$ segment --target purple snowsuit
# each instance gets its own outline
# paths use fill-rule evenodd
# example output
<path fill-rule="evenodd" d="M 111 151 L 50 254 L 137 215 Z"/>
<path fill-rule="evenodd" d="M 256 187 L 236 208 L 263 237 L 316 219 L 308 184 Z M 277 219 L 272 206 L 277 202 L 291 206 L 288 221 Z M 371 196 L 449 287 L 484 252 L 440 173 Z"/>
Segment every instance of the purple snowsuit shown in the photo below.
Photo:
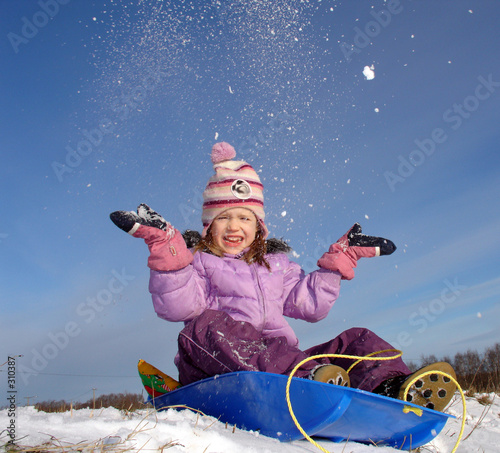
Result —
<path fill-rule="evenodd" d="M 158 317 L 174 322 L 183 321 L 185 326 L 178 336 L 179 352 L 175 361 L 179 371 L 179 381 L 184 385 L 215 375 L 235 371 L 262 371 L 280 374 L 289 374 L 298 362 L 313 355 L 331 353 L 363 356 L 372 352 L 392 348 L 389 344 L 367 329 L 355 328 L 347 330 L 333 340 L 305 351 L 298 350 L 298 339 L 284 316 L 312 322 L 325 318 L 338 297 L 341 277 L 338 272 L 319 269 L 306 275 L 298 264 L 290 261 L 285 253 L 267 254 L 266 258 L 271 268 L 271 272 L 265 267 L 240 260 L 240 256 L 226 255 L 222 258 L 198 251 L 191 264 L 180 270 L 165 272 L 151 270 L 150 290 Z M 351 386 L 371 391 L 388 378 L 411 373 L 401 359 L 387 361 L 364 361 L 355 366 L 350 373 Z M 297 371 L 296 376 L 307 377 L 318 364 L 333 363 L 347 369 L 354 360 L 340 359 L 322 359 L 308 362 Z"/>

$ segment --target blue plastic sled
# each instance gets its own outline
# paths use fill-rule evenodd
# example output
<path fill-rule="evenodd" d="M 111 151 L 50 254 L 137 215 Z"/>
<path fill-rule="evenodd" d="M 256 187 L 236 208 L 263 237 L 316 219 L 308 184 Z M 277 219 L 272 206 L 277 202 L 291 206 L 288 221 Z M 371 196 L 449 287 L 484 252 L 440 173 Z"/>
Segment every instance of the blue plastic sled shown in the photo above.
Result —
<path fill-rule="evenodd" d="M 299 423 L 308 435 L 327 439 L 338 442 L 346 440 L 369 444 L 384 445 L 407 450 L 419 447 L 433 439 L 453 416 L 361 390 L 332 385 L 294 377 L 290 386 L 290 398 L 293 411 Z M 286 401 L 286 390 L 287 376 L 262 372 L 233 372 L 200 381 L 165 394 L 150 401 L 158 409 L 166 409 L 170 406 L 182 405 L 199 410 L 224 422 L 246 430 L 257 431 L 264 435 L 284 441 L 290 441 L 304 438 L 291 418 Z M 422 411 L 420 416 L 404 408 L 416 408 Z"/>

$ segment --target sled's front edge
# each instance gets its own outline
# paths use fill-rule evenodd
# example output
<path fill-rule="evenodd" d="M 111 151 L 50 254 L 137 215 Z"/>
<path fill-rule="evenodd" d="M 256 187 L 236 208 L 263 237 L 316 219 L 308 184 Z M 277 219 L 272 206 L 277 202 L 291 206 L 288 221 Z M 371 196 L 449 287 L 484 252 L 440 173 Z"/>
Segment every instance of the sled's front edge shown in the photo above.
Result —
<path fill-rule="evenodd" d="M 264 435 L 286 441 L 302 439 L 303 437 L 289 414 L 285 392 L 287 377 L 263 372 L 238 372 L 221 375 L 188 385 L 156 398 L 150 402 L 158 409 L 166 409 L 170 406 L 182 405 L 199 410 L 220 420 L 246 430 L 257 431 Z M 322 389 L 311 385 L 312 381 L 294 378 L 290 387 L 290 396 L 297 419 L 305 431 L 313 434 L 337 420 L 349 405 L 351 395 L 344 393 L 331 393 L 327 387 Z"/>

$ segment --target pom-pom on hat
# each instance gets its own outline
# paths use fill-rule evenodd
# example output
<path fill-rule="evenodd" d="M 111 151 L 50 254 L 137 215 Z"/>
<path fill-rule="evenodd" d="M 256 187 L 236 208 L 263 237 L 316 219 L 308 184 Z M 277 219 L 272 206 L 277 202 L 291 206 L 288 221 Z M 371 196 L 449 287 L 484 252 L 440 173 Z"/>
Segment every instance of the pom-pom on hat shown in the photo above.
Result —
<path fill-rule="evenodd" d="M 237 155 L 233 146 L 226 142 L 220 142 L 215 144 L 212 148 L 211 160 L 215 165 L 226 160 L 231 160 Z"/>
<path fill-rule="evenodd" d="M 215 218 L 221 213 L 228 209 L 237 207 L 250 209 L 255 215 L 260 223 L 265 237 L 269 234 L 264 222 L 265 216 L 263 198 L 263 186 L 256 172 L 247 162 L 232 160 L 236 155 L 234 147 L 227 142 L 218 142 L 212 148 L 211 159 L 214 165 L 215 175 L 210 178 L 203 194 L 203 209 L 202 214 L 203 232 L 201 236 L 205 236 L 208 229 Z"/>

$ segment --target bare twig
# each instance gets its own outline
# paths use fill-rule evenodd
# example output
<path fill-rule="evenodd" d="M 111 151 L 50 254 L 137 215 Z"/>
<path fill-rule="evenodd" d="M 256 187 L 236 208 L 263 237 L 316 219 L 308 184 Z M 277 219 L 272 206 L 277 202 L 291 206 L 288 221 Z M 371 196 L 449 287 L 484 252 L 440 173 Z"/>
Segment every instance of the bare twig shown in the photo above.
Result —
<path fill-rule="evenodd" d="M 486 405 L 483 410 L 475 425 L 472 429 L 467 436 L 462 439 L 462 442 L 468 439 L 475 430 L 479 427 L 489 411 L 491 409 L 492 405 L 491 403 L 490 405 Z"/>

